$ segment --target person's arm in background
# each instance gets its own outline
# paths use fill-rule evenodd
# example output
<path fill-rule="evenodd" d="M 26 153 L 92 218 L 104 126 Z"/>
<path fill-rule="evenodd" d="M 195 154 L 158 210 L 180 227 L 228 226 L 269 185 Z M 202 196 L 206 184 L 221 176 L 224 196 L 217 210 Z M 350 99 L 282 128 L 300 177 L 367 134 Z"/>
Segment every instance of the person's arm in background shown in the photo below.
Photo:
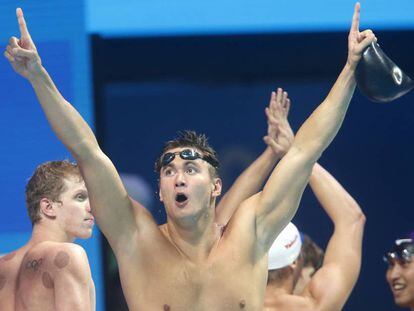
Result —
<path fill-rule="evenodd" d="M 264 182 L 276 164 L 287 152 L 293 140 L 293 133 L 287 119 L 290 107 L 290 101 L 287 93 L 280 88 L 276 92 L 272 92 L 269 106 L 265 110 L 268 122 L 268 133 L 263 139 L 268 146 L 262 154 L 246 169 L 242 173 L 236 180 L 220 201 L 216 208 L 216 222 L 223 225 L 226 225 L 240 203 L 254 194 L 260 191 Z"/>
<path fill-rule="evenodd" d="M 322 267 L 317 271 L 305 289 L 302 295 L 306 297 L 311 297 L 317 310 L 340 310 L 343 306 L 348 298 L 358 278 L 361 264 L 363 231 L 365 222 L 365 217 L 358 204 L 333 176 L 318 164 L 315 163 L 309 183 L 316 197 L 327 214 L 334 224 L 334 231 L 327 246 Z"/>

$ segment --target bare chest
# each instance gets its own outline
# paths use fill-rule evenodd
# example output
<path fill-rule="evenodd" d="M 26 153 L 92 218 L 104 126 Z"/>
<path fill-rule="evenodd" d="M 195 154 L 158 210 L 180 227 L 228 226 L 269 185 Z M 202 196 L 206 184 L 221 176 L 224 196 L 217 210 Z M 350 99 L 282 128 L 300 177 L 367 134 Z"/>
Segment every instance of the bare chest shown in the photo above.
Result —
<path fill-rule="evenodd" d="M 172 256 L 154 259 L 150 262 L 146 261 L 145 265 L 135 271 L 135 275 L 131 274 L 131 269 L 120 273 L 126 297 L 131 310 L 253 310 L 259 310 L 261 305 L 266 281 L 266 267 L 260 263 L 254 264 L 240 254 L 229 252 L 224 256 L 220 256 L 201 262 L 195 263 Z M 131 278 L 135 280 L 130 283 Z"/>

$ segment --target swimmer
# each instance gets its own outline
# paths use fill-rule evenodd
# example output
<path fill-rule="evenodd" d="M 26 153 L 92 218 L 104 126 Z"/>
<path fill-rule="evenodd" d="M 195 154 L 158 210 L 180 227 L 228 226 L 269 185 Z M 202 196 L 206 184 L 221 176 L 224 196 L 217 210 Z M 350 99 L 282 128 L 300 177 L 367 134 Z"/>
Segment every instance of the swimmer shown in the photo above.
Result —
<path fill-rule="evenodd" d="M 53 130 L 78 162 L 88 190 L 93 214 L 114 252 L 118 262 L 123 290 L 129 310 L 258 310 L 262 308 L 267 276 L 267 253 L 273 241 L 294 215 L 314 164 L 338 132 L 355 89 L 355 69 L 361 57 L 361 53 L 376 38 L 370 30 L 358 32 L 359 4 L 355 8 L 354 19 L 348 42 L 348 58 L 345 66 L 327 97 L 300 128 L 290 149 L 275 168 L 265 183 L 263 191 L 252 196 L 240 204 L 225 228 L 216 224 L 215 206 L 222 187 L 218 172 L 219 164 L 215 152 L 207 142 L 206 137 L 189 131 L 166 143 L 156 165 L 159 173 L 159 197 L 166 209 L 167 223 L 159 227 L 146 209 L 129 197 L 113 164 L 100 148 L 92 131 L 76 110 L 61 95 L 43 66 L 39 55 L 26 27 L 22 13 L 18 11 L 21 30 L 21 40 L 12 38 L 5 52 L 6 57 L 17 72 L 29 80 Z"/>
<path fill-rule="evenodd" d="M 365 217 L 357 203 L 329 173 L 318 164 L 315 164 L 309 182 L 312 190 L 323 208 L 334 224 L 334 231 L 328 243 L 322 265 L 310 278 L 303 271 L 304 259 L 301 255 L 301 241 L 299 231 L 295 228 L 286 228 L 281 235 L 277 237 L 269 252 L 269 261 L 268 266 L 269 272 L 268 283 L 265 297 L 264 310 L 341 310 L 346 302 L 358 278 L 361 264 L 363 231 L 365 223 Z M 296 288 L 300 279 L 302 283 L 302 288 Z M 294 296 L 295 287 L 297 292 Z"/>
<path fill-rule="evenodd" d="M 82 247 L 72 242 L 78 238 L 88 239 L 92 234 L 94 220 L 90 209 L 87 191 L 77 165 L 67 161 L 53 161 L 40 164 L 26 185 L 26 203 L 28 212 L 33 228 L 31 237 L 27 244 L 16 250 L 0 258 L 0 309 L 5 311 L 22 310 L 95 310 L 95 290 L 86 253 Z"/>
<path fill-rule="evenodd" d="M 410 235 L 405 238 L 396 240 L 395 243 L 389 252 L 387 252 L 384 258 L 388 264 L 388 268 L 386 272 L 386 278 L 394 297 L 394 301 L 396 305 L 402 308 L 410 308 L 411 311 L 414 311 L 414 231 Z"/>

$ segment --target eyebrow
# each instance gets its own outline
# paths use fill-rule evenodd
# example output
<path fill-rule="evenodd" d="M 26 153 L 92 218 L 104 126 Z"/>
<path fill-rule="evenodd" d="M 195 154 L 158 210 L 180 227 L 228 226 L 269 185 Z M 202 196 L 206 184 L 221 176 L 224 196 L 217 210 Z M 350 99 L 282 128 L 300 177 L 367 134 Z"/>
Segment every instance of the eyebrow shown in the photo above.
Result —
<path fill-rule="evenodd" d="M 198 167 L 199 167 L 201 162 L 197 162 L 197 160 L 202 160 L 200 159 L 197 159 L 193 160 L 185 160 L 184 165 L 185 166 L 194 165 Z"/>
<path fill-rule="evenodd" d="M 160 171 L 162 172 L 163 171 L 168 168 L 174 168 L 175 166 L 172 162 L 168 164 L 162 166 Z"/>
<path fill-rule="evenodd" d="M 74 191 L 75 195 L 80 194 L 84 194 L 88 195 L 88 193 L 87 189 L 78 189 Z"/>

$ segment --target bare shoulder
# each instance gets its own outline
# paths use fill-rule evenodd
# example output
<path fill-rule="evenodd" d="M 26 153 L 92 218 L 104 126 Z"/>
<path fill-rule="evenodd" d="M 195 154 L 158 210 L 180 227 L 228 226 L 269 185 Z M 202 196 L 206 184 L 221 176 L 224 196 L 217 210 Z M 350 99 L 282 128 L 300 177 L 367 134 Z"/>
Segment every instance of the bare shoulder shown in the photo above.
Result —
<path fill-rule="evenodd" d="M 5 254 L 0 255 L 0 279 L 2 275 L 3 276 L 11 274 L 16 274 L 16 271 L 18 271 L 20 267 L 21 262 L 27 250 L 25 247 L 23 247 L 19 249 Z"/>
<path fill-rule="evenodd" d="M 238 207 L 231 218 L 229 222 L 229 226 L 233 223 L 239 224 L 240 223 L 247 224 L 256 222 L 255 221 L 256 216 L 255 211 L 255 207 L 258 203 L 260 193 L 259 193 L 250 197 L 242 202 Z"/>
<path fill-rule="evenodd" d="M 18 257 L 19 251 L 12 251 L 12 252 L 5 254 L 0 255 L 0 267 L 5 267 L 11 264 L 13 264 Z"/>
<path fill-rule="evenodd" d="M 249 252 L 256 252 L 257 245 L 256 224 L 256 215 L 254 206 L 256 203 L 257 196 L 253 196 L 240 204 L 237 209 L 231 217 L 228 223 L 223 230 L 223 236 L 222 240 L 227 242 L 231 245 L 237 246 L 238 248 L 242 248 Z"/>
<path fill-rule="evenodd" d="M 19 250 L 17 250 L 6 254 L 1 255 L 0 260 L 0 290 L 4 288 L 11 279 L 15 279 L 16 276 L 20 267 L 21 259 L 24 254 L 25 253 Z"/>
<path fill-rule="evenodd" d="M 238 240 L 241 235 L 246 236 L 246 238 L 255 239 L 256 225 L 256 216 L 255 207 L 257 204 L 259 199 L 260 193 L 259 193 L 252 196 L 245 200 L 239 205 L 226 226 L 226 230 L 225 235 L 229 236 L 236 235 Z"/>
<path fill-rule="evenodd" d="M 37 260 L 38 264 L 44 263 L 50 273 L 54 274 L 61 273 L 69 273 L 74 274 L 79 277 L 83 277 L 90 276 L 90 269 L 86 252 L 82 247 L 74 243 L 49 242 L 49 241 L 38 244 L 29 251 L 26 256 L 26 265 L 33 261 Z"/>

